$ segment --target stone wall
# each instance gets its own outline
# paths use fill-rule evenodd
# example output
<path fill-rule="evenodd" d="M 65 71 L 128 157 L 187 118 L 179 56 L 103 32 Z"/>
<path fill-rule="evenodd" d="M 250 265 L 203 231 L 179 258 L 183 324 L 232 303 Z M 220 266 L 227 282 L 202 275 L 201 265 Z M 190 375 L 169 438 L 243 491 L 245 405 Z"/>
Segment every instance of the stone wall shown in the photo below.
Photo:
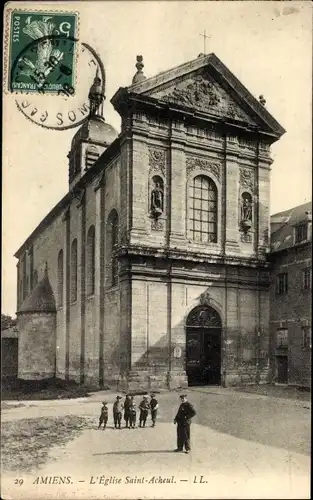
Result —
<path fill-rule="evenodd" d="M 252 269 L 248 275 L 239 268 L 233 271 L 232 283 L 225 283 L 226 269 L 221 266 L 219 276 L 216 272 L 216 267 L 212 266 L 212 270 L 208 269 L 208 273 L 215 277 L 214 283 L 207 280 L 177 278 L 167 279 L 149 277 L 132 279 L 131 336 L 131 388 L 166 387 L 170 376 L 171 388 L 187 386 L 185 361 L 186 357 L 186 320 L 190 312 L 201 303 L 202 294 L 209 293 L 209 304 L 219 313 L 222 321 L 222 349 L 221 372 L 223 385 L 235 385 L 246 383 L 267 382 L 269 375 L 268 352 L 268 329 L 265 322 L 268 317 L 268 285 L 260 285 L 258 271 Z M 174 350 L 178 346 L 181 352 L 180 357 L 174 357 Z"/>
<path fill-rule="evenodd" d="M 17 322 L 19 333 L 18 356 L 18 377 L 22 379 L 37 380 L 54 377 L 55 375 L 56 338 L 55 334 L 56 326 L 55 313 L 22 313 L 18 315 Z"/>

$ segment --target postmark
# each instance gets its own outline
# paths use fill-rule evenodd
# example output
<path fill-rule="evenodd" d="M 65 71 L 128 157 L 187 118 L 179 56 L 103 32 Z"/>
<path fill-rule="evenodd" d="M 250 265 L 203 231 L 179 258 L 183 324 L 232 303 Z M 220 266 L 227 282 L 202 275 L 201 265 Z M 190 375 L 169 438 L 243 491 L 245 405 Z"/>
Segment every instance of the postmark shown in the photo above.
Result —
<path fill-rule="evenodd" d="M 22 95 L 18 93 L 14 95 L 17 108 L 29 121 L 44 128 L 55 130 L 64 130 L 80 126 L 89 117 L 89 106 L 88 93 L 97 73 L 101 81 L 102 93 L 104 97 L 105 81 L 105 71 L 104 66 L 98 54 L 89 44 L 74 40 L 77 47 L 77 69 L 76 67 L 77 82 L 73 93 L 72 89 L 60 84 L 59 88 L 57 92 L 58 98 L 50 93 L 45 93 L 44 86 L 41 92 L 32 93 L 28 91 Z M 73 40 L 68 39 L 69 46 Z M 56 73 L 61 71 L 57 68 Z"/>
<path fill-rule="evenodd" d="M 7 12 L 8 18 L 6 28 L 9 34 L 7 57 L 8 61 L 6 89 L 10 92 L 27 93 L 38 93 L 43 92 L 58 95 L 61 87 L 75 89 L 77 54 L 75 50 L 75 42 L 78 36 L 78 26 L 79 22 L 78 13 L 72 12 L 27 11 L 17 9 Z"/>

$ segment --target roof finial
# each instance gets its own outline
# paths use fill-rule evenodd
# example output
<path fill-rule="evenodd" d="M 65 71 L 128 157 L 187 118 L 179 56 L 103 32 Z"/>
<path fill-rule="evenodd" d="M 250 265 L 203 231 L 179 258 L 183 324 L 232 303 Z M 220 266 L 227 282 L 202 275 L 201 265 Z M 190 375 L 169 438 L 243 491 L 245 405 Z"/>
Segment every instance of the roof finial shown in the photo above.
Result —
<path fill-rule="evenodd" d="M 44 277 L 47 278 L 48 278 L 48 264 L 46 260 L 45 264 Z"/>
<path fill-rule="evenodd" d="M 260 95 L 259 97 L 259 101 L 261 105 L 265 107 L 266 103 L 266 100 L 263 95 Z"/>
<path fill-rule="evenodd" d="M 141 82 L 145 80 L 146 80 L 146 78 L 142 71 L 144 66 L 143 61 L 143 56 L 141 55 L 137 55 L 136 60 L 137 60 L 136 65 L 137 71 L 132 80 L 132 84 L 140 83 Z"/>
<path fill-rule="evenodd" d="M 99 68 L 97 65 L 96 74 L 93 83 L 91 87 L 88 95 L 90 108 L 89 118 L 94 116 L 98 116 L 103 117 L 103 102 L 105 98 L 104 92 L 105 90 L 105 81 L 103 84 L 99 75 Z"/>

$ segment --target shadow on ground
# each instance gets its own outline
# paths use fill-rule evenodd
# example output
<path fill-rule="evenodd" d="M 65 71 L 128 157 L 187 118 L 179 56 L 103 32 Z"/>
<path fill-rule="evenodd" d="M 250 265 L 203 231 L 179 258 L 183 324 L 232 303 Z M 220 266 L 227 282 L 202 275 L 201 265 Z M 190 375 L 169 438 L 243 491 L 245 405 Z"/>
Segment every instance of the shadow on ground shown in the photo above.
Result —
<path fill-rule="evenodd" d="M 153 454 L 158 453 L 156 454 L 165 453 L 169 453 L 173 454 L 173 450 L 166 450 L 162 449 L 164 450 L 141 450 L 121 451 L 101 453 L 91 454 L 94 456 L 114 455 L 129 455 L 148 454 Z"/>
<path fill-rule="evenodd" d="M 44 400 L 67 399 L 71 399 L 81 397 L 88 397 L 91 390 L 93 391 L 98 390 L 95 388 L 89 389 L 79 385 L 72 381 L 67 381 L 53 378 L 44 380 L 28 380 L 30 381 L 14 378 L 9 378 L 5 379 L 2 379 L 2 392 L 1 399 L 9 401 L 12 400 Z"/>
<path fill-rule="evenodd" d="M 280 401 L 273 398 L 244 398 L 237 394 L 209 394 L 191 390 L 187 399 L 194 405 L 197 412 L 194 422 L 200 425 L 206 426 L 216 431 L 241 439 L 257 442 L 264 445 L 272 446 L 307 455 L 310 455 L 310 409 L 306 402 Z M 173 405 L 164 408 L 162 400 L 161 403 L 159 421 L 171 422 L 174 415 Z"/>

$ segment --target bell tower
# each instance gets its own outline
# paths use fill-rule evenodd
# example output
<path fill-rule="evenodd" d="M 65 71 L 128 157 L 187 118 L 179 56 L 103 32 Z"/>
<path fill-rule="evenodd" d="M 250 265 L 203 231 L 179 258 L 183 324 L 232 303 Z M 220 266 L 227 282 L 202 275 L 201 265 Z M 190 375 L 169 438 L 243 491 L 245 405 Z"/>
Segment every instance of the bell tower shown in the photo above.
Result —
<path fill-rule="evenodd" d="M 69 161 L 69 188 L 70 190 L 86 172 L 97 160 L 105 149 L 114 141 L 118 134 L 112 126 L 106 123 L 103 114 L 103 105 L 105 98 L 105 77 L 103 83 L 100 77 L 98 67 L 96 73 L 93 83 L 90 88 L 88 96 L 89 102 L 89 113 L 88 118 L 78 130 L 72 139 L 70 151 L 68 155 Z"/>

